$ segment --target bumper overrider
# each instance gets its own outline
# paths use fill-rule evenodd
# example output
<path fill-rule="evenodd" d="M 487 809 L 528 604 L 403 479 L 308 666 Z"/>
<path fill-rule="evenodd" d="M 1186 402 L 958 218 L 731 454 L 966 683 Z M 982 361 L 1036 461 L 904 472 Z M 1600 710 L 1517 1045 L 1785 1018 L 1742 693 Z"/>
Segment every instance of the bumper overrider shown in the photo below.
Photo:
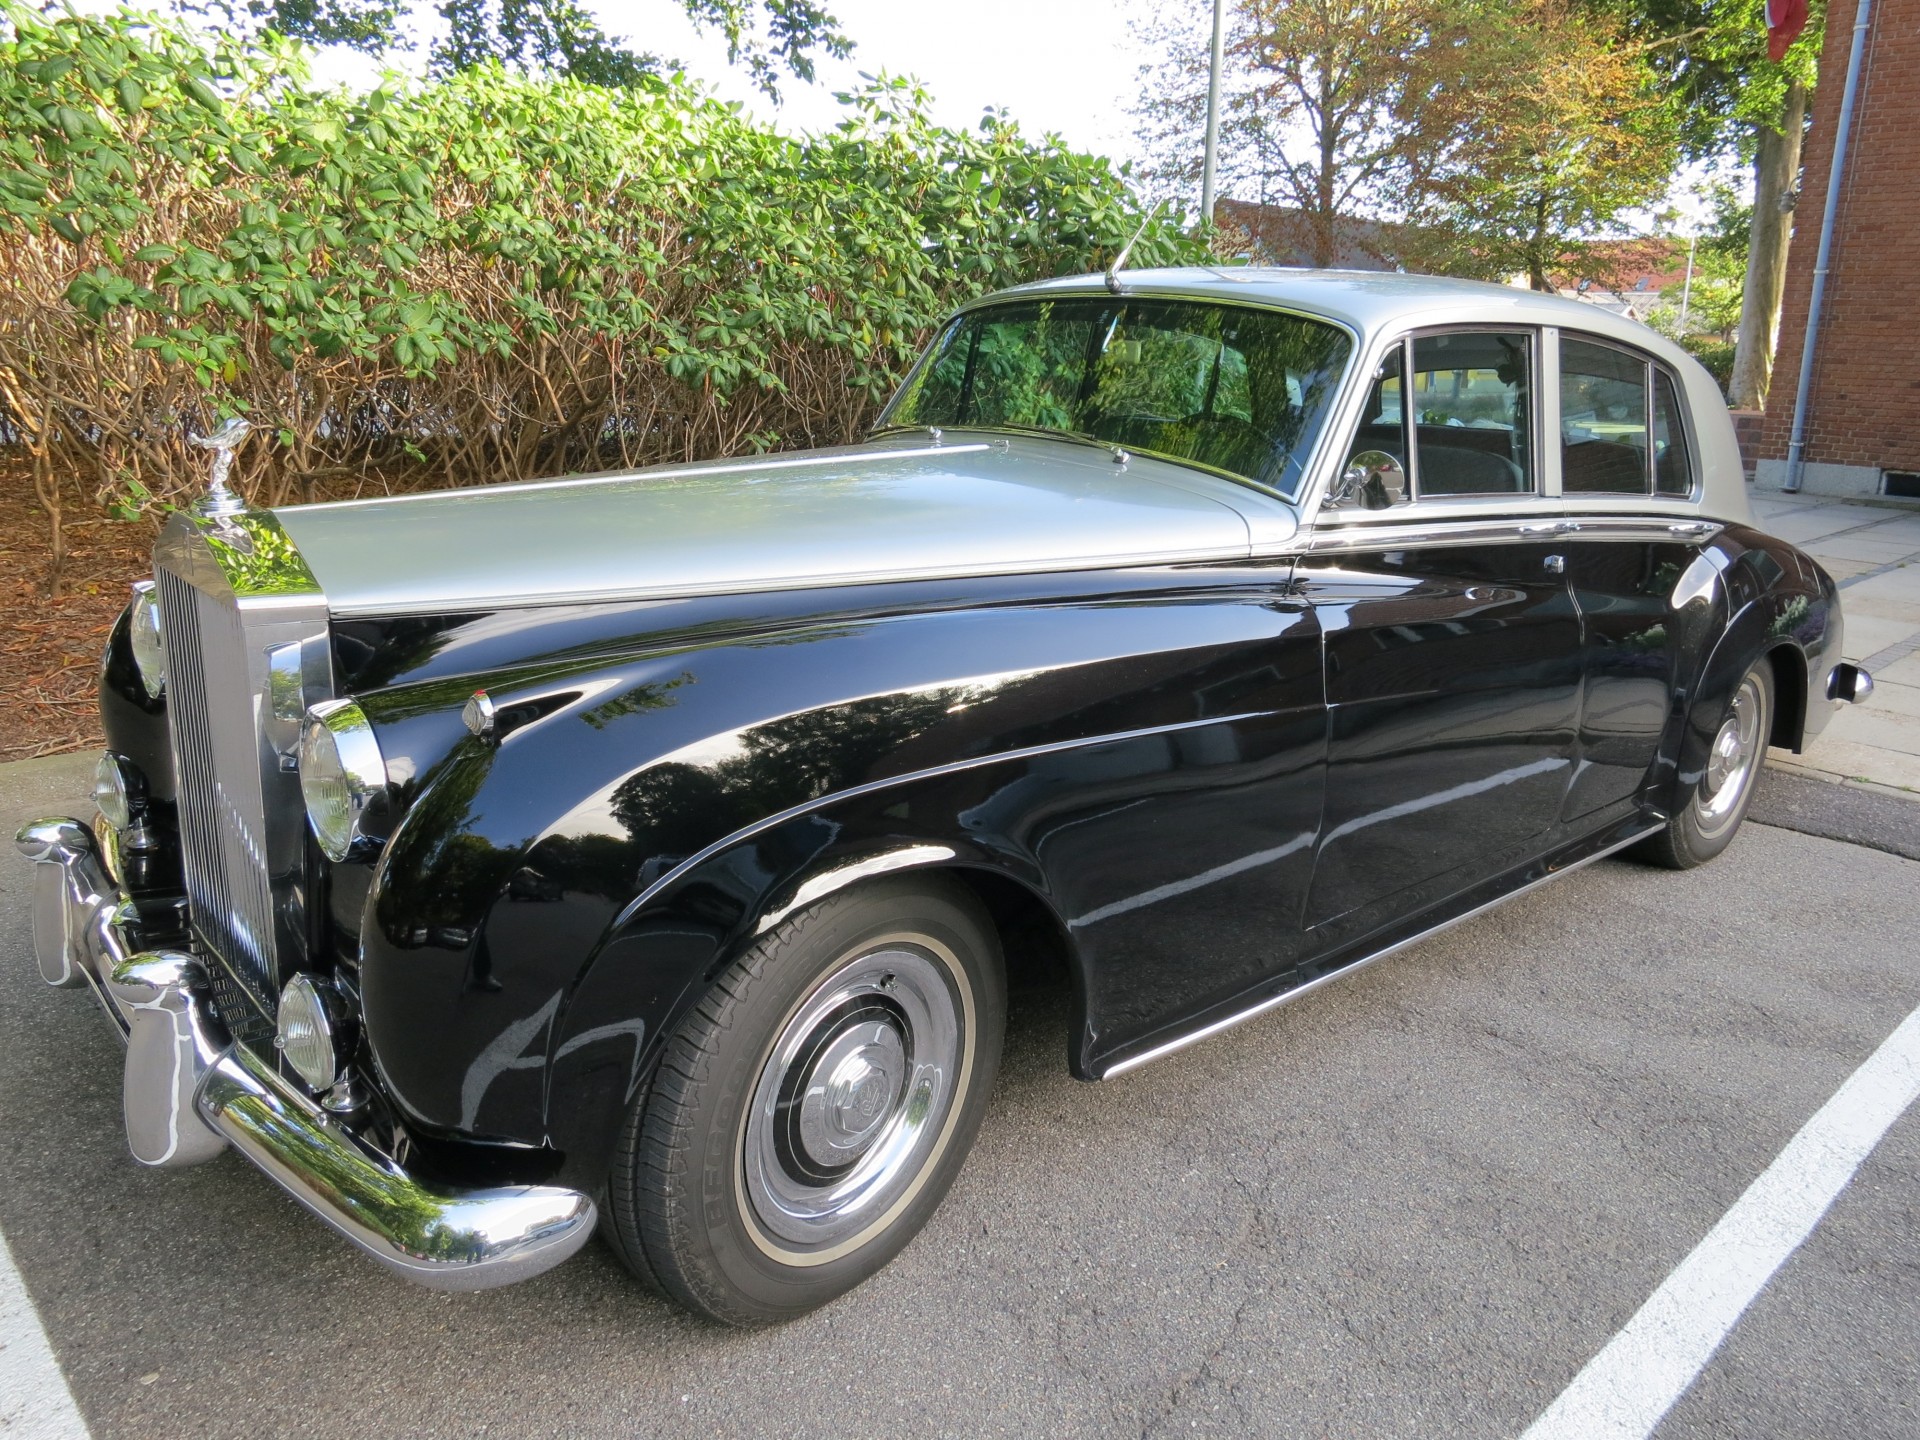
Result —
<path fill-rule="evenodd" d="M 535 1184 L 456 1190 L 426 1182 L 362 1139 L 279 1074 L 274 1065 L 228 1037 L 208 1001 L 205 962 L 190 953 L 145 949 L 139 911 L 111 877 L 92 829 L 77 820 L 51 817 L 21 828 L 16 846 L 35 867 L 32 902 L 35 949 L 42 979 L 60 988 L 90 987 L 127 1045 L 123 1099 L 128 1143 L 136 1160 L 151 1166 L 184 1166 L 212 1159 L 230 1144 L 307 1208 L 393 1272 L 437 1290 L 474 1290 L 515 1283 L 562 1263 L 586 1243 L 598 1218 L 593 1200 L 579 1191 Z"/>

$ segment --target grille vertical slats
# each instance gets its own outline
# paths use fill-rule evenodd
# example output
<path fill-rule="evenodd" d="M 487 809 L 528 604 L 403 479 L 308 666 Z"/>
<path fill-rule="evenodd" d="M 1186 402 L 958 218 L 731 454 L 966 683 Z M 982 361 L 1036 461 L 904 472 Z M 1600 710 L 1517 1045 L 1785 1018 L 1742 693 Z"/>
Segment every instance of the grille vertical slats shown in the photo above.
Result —
<path fill-rule="evenodd" d="M 176 762 L 178 813 L 190 910 L 198 933 L 246 988 L 270 1011 L 276 990 L 274 910 L 264 833 L 265 813 L 260 778 L 260 745 L 240 614 L 229 598 L 209 595 L 162 566 L 155 572 L 168 656 L 168 715 Z"/>

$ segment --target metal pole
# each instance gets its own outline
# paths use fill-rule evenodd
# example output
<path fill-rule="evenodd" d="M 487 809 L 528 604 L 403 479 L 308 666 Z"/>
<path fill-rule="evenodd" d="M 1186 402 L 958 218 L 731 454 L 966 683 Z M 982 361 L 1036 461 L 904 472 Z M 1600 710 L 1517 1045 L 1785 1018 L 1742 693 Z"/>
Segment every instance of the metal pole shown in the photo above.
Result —
<path fill-rule="evenodd" d="M 1690 239 L 1687 263 L 1683 285 L 1683 294 L 1678 326 L 1681 336 L 1686 335 L 1690 304 L 1690 294 L 1697 240 L 1697 234 Z"/>
<path fill-rule="evenodd" d="M 1223 54 L 1224 16 L 1225 0 L 1213 0 L 1213 23 L 1202 186 L 1202 217 L 1208 225 L 1212 225 L 1215 206 L 1220 90 Z"/>
<path fill-rule="evenodd" d="M 1782 489 L 1787 493 L 1797 493 L 1801 490 L 1810 392 L 1834 231 L 1845 169 L 1865 44 L 1872 17 L 1872 0 L 1858 0 L 1845 84 L 1837 121 L 1818 251 L 1814 270 L 1787 459 L 1787 475 Z"/>

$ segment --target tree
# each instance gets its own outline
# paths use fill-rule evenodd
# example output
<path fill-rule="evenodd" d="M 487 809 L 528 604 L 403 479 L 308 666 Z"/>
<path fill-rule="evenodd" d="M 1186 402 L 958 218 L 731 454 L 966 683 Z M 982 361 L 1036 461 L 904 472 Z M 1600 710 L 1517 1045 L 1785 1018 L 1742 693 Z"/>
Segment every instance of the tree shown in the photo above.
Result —
<path fill-rule="evenodd" d="M 1768 58 L 1764 0 L 1588 0 L 1622 18 L 1636 36 L 1652 46 L 1650 56 L 1680 122 L 1685 154 L 1695 158 L 1735 155 L 1752 165 L 1755 196 L 1729 399 L 1736 408 L 1764 409 L 1772 370 L 1807 107 L 1816 75 L 1826 16 L 1824 0 L 1811 0 L 1806 29 L 1778 64 Z"/>
<path fill-rule="evenodd" d="M 1223 171 L 1232 183 L 1303 212 L 1308 253 L 1318 265 L 1330 264 L 1360 217 L 1413 222 L 1390 234 L 1392 258 L 1430 268 L 1496 277 L 1522 272 L 1541 289 L 1572 249 L 1623 211 L 1655 200 L 1672 173 L 1676 150 L 1673 111 L 1661 98 L 1645 53 L 1615 20 L 1565 0 L 1250 0 L 1234 13 Z M 1160 182 L 1186 182 L 1197 159 L 1196 134 L 1207 74 L 1199 27 L 1190 14 L 1140 27 L 1169 57 L 1151 72 L 1147 100 L 1138 108 Z"/>
<path fill-rule="evenodd" d="M 632 49 L 624 38 L 609 35 L 575 0 L 177 0 L 182 10 L 216 19 L 230 29 L 268 30 L 316 44 L 340 44 L 377 56 L 387 54 L 407 28 L 430 30 L 429 67 L 437 74 L 455 73 L 495 60 L 515 70 L 545 72 L 601 85 L 630 86 L 673 66 L 657 55 Z M 727 39 L 730 63 L 744 64 L 760 89 L 777 100 L 782 73 L 811 82 L 818 53 L 844 59 L 853 47 L 833 16 L 813 0 L 678 0 L 690 18 L 703 27 L 718 29 Z"/>
<path fill-rule="evenodd" d="M 1512 8 L 1511 23 L 1482 41 L 1493 79 L 1476 93 L 1485 116 L 1438 167 L 1412 205 L 1414 256 L 1453 272 L 1499 278 L 1524 274 L 1533 289 L 1552 290 L 1555 273 L 1580 268 L 1583 243 L 1605 231 L 1622 213 L 1657 200 L 1674 174 L 1680 140 L 1675 113 L 1660 89 L 1645 46 L 1632 42 L 1618 22 L 1563 0 L 1521 0 Z"/>
<path fill-rule="evenodd" d="M 1712 186 L 1706 196 L 1714 215 L 1707 228 L 1690 240 L 1691 278 L 1662 289 L 1659 306 L 1646 318 L 1649 325 L 1685 343 L 1712 343 L 1723 347 L 1731 341 L 1739 323 L 1742 307 L 1742 289 L 1750 243 L 1752 207 L 1740 199 L 1733 186 L 1723 182 Z"/>
<path fill-rule="evenodd" d="M 1232 14 L 1220 159 L 1222 178 L 1262 201 L 1293 206 L 1304 214 L 1306 248 L 1317 265 L 1328 265 L 1341 250 L 1346 219 L 1393 209 L 1451 157 L 1473 122 L 1468 98 L 1482 74 L 1475 34 L 1491 5 L 1484 0 L 1245 0 Z M 1203 3 L 1136 22 L 1136 33 L 1165 59 L 1143 70 L 1144 98 L 1135 108 L 1151 158 L 1150 177 L 1163 188 L 1190 185 L 1198 172 L 1199 148 L 1194 142 L 1205 108 L 1208 67 Z"/>

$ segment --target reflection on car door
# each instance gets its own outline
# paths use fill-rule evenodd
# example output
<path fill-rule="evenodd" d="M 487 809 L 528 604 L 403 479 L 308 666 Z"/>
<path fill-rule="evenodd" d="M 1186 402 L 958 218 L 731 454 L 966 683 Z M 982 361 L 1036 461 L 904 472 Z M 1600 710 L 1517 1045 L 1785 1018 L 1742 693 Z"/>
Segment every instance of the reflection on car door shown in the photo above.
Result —
<path fill-rule="evenodd" d="M 1506 868 L 1536 847 L 1559 816 L 1574 759 L 1580 679 L 1580 632 L 1551 512 L 1538 494 L 1530 336 L 1524 332 L 1473 331 L 1415 338 L 1383 366 L 1353 442 L 1354 450 L 1385 449 L 1407 459 L 1413 502 L 1368 514 L 1323 510 L 1298 580 L 1321 617 L 1329 710 L 1327 802 L 1306 914 L 1308 926 L 1333 925 L 1356 935 Z"/>
<path fill-rule="evenodd" d="M 1694 490 L 1693 463 L 1674 378 L 1641 354 L 1585 337 L 1564 333 L 1560 342 L 1560 438 L 1566 510 L 1576 527 L 1562 546 L 1584 630 L 1584 684 L 1577 765 L 1562 815 L 1571 822 L 1638 797 L 1649 780 L 1672 709 L 1680 638 L 1672 597 L 1711 526 L 1632 514 L 1632 500 L 1686 497 Z"/>

